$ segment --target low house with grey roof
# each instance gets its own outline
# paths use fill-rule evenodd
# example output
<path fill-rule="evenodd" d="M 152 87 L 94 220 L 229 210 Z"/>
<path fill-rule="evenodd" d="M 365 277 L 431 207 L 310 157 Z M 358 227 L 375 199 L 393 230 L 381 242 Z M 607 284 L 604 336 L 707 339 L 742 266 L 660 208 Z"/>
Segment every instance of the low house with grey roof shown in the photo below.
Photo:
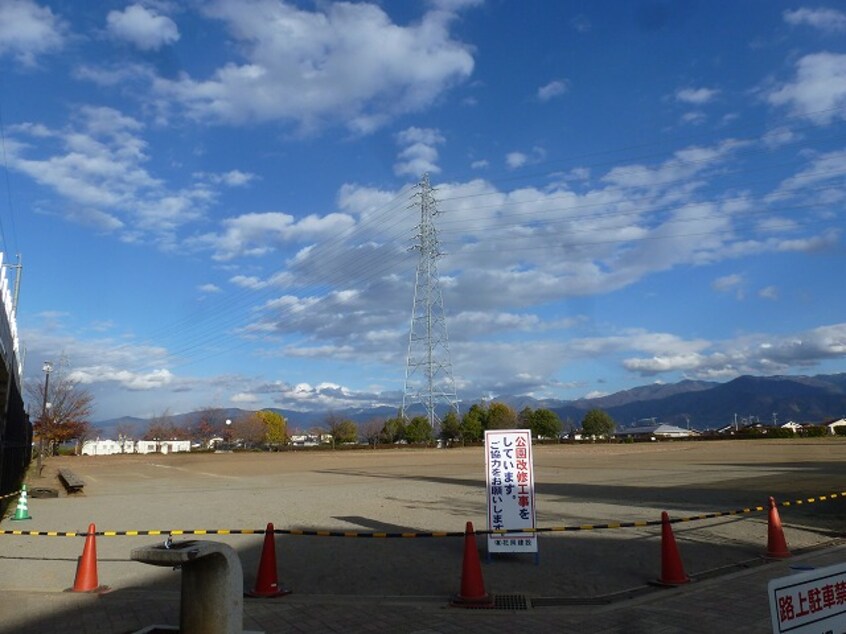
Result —
<path fill-rule="evenodd" d="M 645 439 L 651 439 L 655 440 L 662 439 L 687 438 L 699 436 L 700 435 L 697 431 L 683 428 L 668 424 L 659 423 L 654 424 L 622 428 L 618 429 L 613 433 L 616 438 L 624 439 L 628 438 L 644 440 Z"/>

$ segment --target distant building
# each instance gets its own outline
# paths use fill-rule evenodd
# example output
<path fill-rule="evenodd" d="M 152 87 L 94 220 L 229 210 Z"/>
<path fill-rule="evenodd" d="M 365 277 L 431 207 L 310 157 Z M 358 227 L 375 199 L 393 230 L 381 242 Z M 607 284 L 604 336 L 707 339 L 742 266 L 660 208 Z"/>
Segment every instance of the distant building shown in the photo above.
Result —
<path fill-rule="evenodd" d="M 800 424 L 793 421 L 789 421 L 779 426 L 782 429 L 790 429 L 794 433 L 799 433 L 803 429 L 803 425 Z"/>
<path fill-rule="evenodd" d="M 82 455 L 110 455 L 126 453 L 135 453 L 135 444 L 132 440 L 119 441 L 98 438 L 94 440 L 87 440 L 83 443 L 81 451 Z"/>
<path fill-rule="evenodd" d="M 164 454 L 182 452 L 191 452 L 191 440 L 142 440 L 136 442 L 136 452 L 141 454 L 158 453 Z"/>
<path fill-rule="evenodd" d="M 295 434 L 290 436 L 291 444 L 296 447 L 297 446 L 303 447 L 316 446 L 323 444 L 332 444 L 332 435 L 327 433 L 308 433 L 306 434 Z"/>
<path fill-rule="evenodd" d="M 846 418 L 839 418 L 839 419 L 831 421 L 825 423 L 825 425 L 829 431 L 830 434 L 837 434 L 836 429 L 840 427 L 846 427 Z"/>
<path fill-rule="evenodd" d="M 88 440 L 84 442 L 81 451 L 82 455 L 109 455 L 141 453 L 139 454 L 160 453 L 166 454 L 168 453 L 187 452 L 191 450 L 191 442 L 187 440 L 146 440 L 134 441 L 130 440 L 118 441 L 98 438 L 94 440 Z"/>
<path fill-rule="evenodd" d="M 614 432 L 614 436 L 618 438 L 627 438 L 647 440 L 650 439 L 662 439 L 685 438 L 695 437 L 700 435 L 698 431 L 678 427 L 673 425 L 657 423 L 653 424 L 618 429 Z"/>

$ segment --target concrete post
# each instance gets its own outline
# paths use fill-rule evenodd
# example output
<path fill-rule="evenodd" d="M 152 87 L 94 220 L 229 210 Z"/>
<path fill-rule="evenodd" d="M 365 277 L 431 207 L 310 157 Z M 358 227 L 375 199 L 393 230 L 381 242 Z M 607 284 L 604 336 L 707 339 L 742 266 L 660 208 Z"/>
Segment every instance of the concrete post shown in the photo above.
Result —
<path fill-rule="evenodd" d="M 132 549 L 131 559 L 152 565 L 173 567 L 180 566 L 182 571 L 180 617 L 180 631 L 184 634 L 241 634 L 243 630 L 243 576 L 241 563 L 233 547 L 219 542 L 192 540 L 168 546 L 162 544 Z"/>

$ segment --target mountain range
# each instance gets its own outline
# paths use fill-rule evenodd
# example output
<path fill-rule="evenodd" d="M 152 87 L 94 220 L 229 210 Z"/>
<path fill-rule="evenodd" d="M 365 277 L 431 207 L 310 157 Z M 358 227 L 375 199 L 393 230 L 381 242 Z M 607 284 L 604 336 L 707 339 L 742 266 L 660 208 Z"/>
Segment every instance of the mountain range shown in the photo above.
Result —
<path fill-rule="evenodd" d="M 565 431 L 578 426 L 588 410 L 598 408 L 606 411 L 621 428 L 639 424 L 647 419 L 703 430 L 723 427 L 729 424 L 757 422 L 765 424 L 781 424 L 791 420 L 801 423 L 819 423 L 834 418 L 846 417 L 846 373 L 826 375 L 804 376 L 742 376 L 725 383 L 685 380 L 675 383 L 646 385 L 600 397 L 565 401 L 549 399 L 537 399 L 527 396 L 500 396 L 495 400 L 506 403 L 518 411 L 526 407 L 552 409 L 564 422 Z M 286 417 L 290 431 L 321 427 L 329 412 L 304 412 L 270 408 Z M 124 417 L 93 423 L 101 436 L 114 436 L 118 427 L 133 429 L 133 433 L 142 433 L 150 421 L 142 418 Z M 397 408 L 383 407 L 334 410 L 333 414 L 359 423 L 378 418 L 388 418 L 397 414 Z M 170 420 L 177 426 L 189 426 L 197 423 L 206 412 L 199 411 L 170 416 Z M 223 408 L 213 411 L 221 423 L 227 419 L 235 420 L 250 411 L 236 408 Z M 466 411 L 472 403 L 462 403 L 462 410 Z M 421 411 L 409 410 L 412 416 Z"/>

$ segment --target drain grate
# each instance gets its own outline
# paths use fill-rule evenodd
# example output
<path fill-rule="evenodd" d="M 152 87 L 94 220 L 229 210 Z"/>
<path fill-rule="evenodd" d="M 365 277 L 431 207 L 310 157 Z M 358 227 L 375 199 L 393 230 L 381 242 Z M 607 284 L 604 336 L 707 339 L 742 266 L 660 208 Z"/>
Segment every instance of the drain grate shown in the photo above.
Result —
<path fill-rule="evenodd" d="M 528 610 L 528 602 L 525 596 L 517 594 L 519 595 L 494 595 L 494 609 L 501 610 Z"/>

